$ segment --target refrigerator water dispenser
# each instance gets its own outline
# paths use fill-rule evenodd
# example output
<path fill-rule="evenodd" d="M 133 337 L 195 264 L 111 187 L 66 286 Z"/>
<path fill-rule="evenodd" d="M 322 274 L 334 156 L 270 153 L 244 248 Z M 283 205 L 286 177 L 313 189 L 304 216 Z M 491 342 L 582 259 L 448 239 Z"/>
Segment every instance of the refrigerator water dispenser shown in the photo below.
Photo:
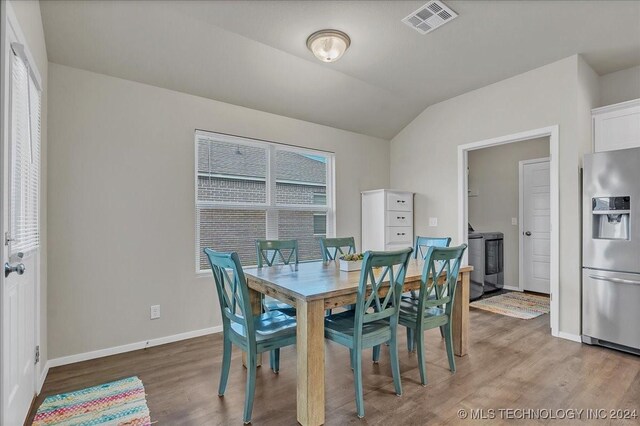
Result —
<path fill-rule="evenodd" d="M 630 196 L 623 196 L 619 197 L 602 197 L 592 198 L 593 230 L 593 239 L 623 240 L 629 240 L 630 200 Z"/>

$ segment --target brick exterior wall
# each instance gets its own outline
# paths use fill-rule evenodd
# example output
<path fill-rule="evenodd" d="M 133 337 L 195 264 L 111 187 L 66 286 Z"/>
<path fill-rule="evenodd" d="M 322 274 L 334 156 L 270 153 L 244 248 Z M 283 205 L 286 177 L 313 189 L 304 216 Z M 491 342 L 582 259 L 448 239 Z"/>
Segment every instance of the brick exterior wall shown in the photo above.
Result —
<path fill-rule="evenodd" d="M 266 203 L 266 152 L 264 148 L 239 145 L 201 139 L 198 144 L 198 201 L 242 203 Z M 200 269 L 209 269 L 208 261 L 202 252 L 202 248 L 209 247 L 219 251 L 237 251 L 243 265 L 256 265 L 255 239 L 266 239 L 266 211 L 258 210 L 199 208 L 198 212 L 200 247 Z M 276 151 L 276 204 L 297 204 L 312 205 L 318 202 L 314 194 L 326 195 L 326 187 L 316 184 L 324 185 L 326 180 L 326 163 L 290 151 Z M 321 259 L 318 236 L 314 234 L 314 212 L 280 210 L 278 214 L 278 239 L 298 239 L 300 261 Z M 284 179 L 289 182 L 277 182 Z"/>

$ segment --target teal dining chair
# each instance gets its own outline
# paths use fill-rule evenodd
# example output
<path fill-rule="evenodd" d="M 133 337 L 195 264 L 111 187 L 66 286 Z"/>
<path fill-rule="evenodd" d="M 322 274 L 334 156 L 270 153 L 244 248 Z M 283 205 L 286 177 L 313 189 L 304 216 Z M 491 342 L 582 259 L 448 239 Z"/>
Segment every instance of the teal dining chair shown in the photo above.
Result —
<path fill-rule="evenodd" d="M 431 246 L 427 251 L 421 278 L 420 291 L 417 299 L 403 297 L 400 304 L 399 324 L 407 328 L 407 341 L 417 344 L 418 362 L 422 386 L 427 384 L 424 348 L 424 331 L 438 327 L 443 331 L 450 370 L 455 373 L 455 364 L 452 337 L 452 311 L 460 266 L 464 252 L 467 247 L 466 243 L 456 247 L 437 247 Z M 428 284 L 431 276 L 432 284 Z M 443 284 L 435 284 L 440 280 Z"/>
<path fill-rule="evenodd" d="M 339 257 L 338 255 L 352 254 L 356 252 L 355 240 L 354 237 L 344 237 L 340 238 L 319 238 L 323 261 L 327 262 L 328 261 L 335 260 Z"/>
<path fill-rule="evenodd" d="M 233 343 L 246 354 L 247 379 L 243 419 L 245 424 L 250 424 L 255 391 L 257 362 L 258 353 L 270 352 L 274 372 L 278 373 L 279 365 L 279 352 L 282 347 L 296 344 L 296 319 L 278 311 L 267 312 L 260 315 L 253 316 L 249 296 L 249 291 L 237 252 L 225 253 L 205 248 L 204 252 L 207 256 L 211 267 L 217 291 L 222 316 L 223 328 L 223 356 L 218 394 L 222 398 L 226 388 L 230 368 Z"/>
<path fill-rule="evenodd" d="M 416 238 L 413 255 L 415 260 L 419 254 L 423 260 L 426 255 L 428 248 L 433 246 L 438 247 L 448 247 L 451 242 L 451 237 L 431 237 L 417 236 Z"/>
<path fill-rule="evenodd" d="M 423 260 L 429 247 L 448 247 L 451 242 L 451 237 L 431 237 L 417 236 L 415 243 L 413 257 L 417 260 L 418 253 Z M 411 292 L 403 295 L 403 298 L 408 297 L 415 299 L 418 297 L 416 291 L 412 290 Z M 412 339 L 407 341 L 407 347 L 410 353 L 415 350 Z M 444 339 L 444 329 L 442 327 L 439 332 Z"/>
<path fill-rule="evenodd" d="M 401 293 L 412 248 L 387 252 L 377 252 L 367 251 L 364 256 L 357 295 L 355 309 L 331 315 L 325 318 L 325 338 L 349 348 L 351 365 L 354 371 L 355 393 L 357 412 L 358 417 L 364 417 L 364 408 L 362 374 L 362 349 L 378 347 L 382 344 L 389 343 L 392 372 L 396 394 L 401 396 L 402 392 L 397 343 L 397 327 Z"/>
<path fill-rule="evenodd" d="M 278 263 L 287 265 L 292 263 L 297 264 L 299 263 L 298 252 L 298 244 L 297 240 L 256 240 L 257 263 L 257 267 L 263 267 L 264 265 L 271 266 Z"/>
<path fill-rule="evenodd" d="M 298 244 L 297 240 L 256 240 L 257 262 L 257 267 L 260 268 L 266 266 L 270 267 L 277 264 L 282 264 L 287 265 L 292 264 L 298 264 Z M 290 305 L 271 297 L 267 296 L 263 298 L 263 304 L 265 311 L 270 311 L 279 310 L 288 315 L 295 316 L 295 308 Z"/>

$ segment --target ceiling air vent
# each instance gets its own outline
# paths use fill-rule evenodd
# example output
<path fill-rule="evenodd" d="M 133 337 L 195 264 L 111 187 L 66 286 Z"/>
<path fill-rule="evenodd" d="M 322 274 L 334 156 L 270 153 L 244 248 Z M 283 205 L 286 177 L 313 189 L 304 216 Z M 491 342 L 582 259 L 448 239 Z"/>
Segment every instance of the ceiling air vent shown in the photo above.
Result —
<path fill-rule="evenodd" d="M 459 15 L 442 2 L 438 0 L 432 0 L 403 19 L 402 21 L 422 34 L 426 34 L 432 31 L 446 23 L 454 19 Z"/>

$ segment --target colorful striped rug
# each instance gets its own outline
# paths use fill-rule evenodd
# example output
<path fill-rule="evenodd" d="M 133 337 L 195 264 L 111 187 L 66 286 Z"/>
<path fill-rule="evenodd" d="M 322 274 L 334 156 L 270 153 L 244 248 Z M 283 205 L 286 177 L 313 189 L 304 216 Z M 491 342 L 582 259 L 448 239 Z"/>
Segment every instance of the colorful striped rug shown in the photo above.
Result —
<path fill-rule="evenodd" d="M 516 318 L 525 319 L 532 319 L 550 312 L 550 301 L 549 297 L 518 292 L 510 292 L 499 295 L 485 298 L 475 301 L 470 304 L 471 307 Z"/>
<path fill-rule="evenodd" d="M 145 426 L 151 424 L 149 410 L 147 406 L 144 387 L 142 381 L 137 377 L 130 377 L 124 379 L 72 392 L 47 397 L 39 408 L 33 422 L 34 426 L 84 426 L 107 425 L 130 426 Z"/>

